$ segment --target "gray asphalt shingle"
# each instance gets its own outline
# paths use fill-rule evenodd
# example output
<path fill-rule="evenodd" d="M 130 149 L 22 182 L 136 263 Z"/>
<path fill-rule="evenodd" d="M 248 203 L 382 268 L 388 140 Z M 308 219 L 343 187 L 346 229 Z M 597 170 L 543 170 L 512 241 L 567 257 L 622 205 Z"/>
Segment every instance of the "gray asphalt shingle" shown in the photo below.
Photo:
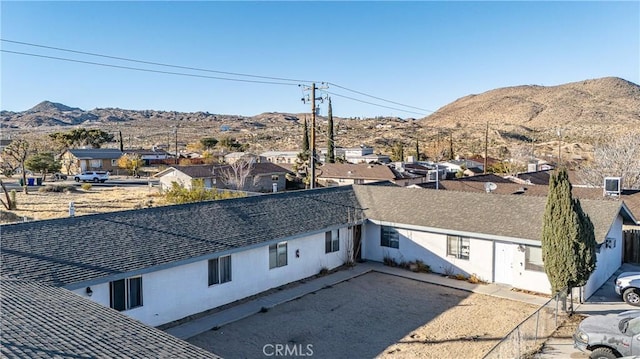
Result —
<path fill-rule="evenodd" d="M 0 300 L 2 309 L 0 354 L 4 358 L 135 358 L 217 358 L 219 357 L 154 328 L 149 327 L 118 312 L 76 295 L 69 291 L 28 281 L 3 278 L 0 282 L 2 289 Z"/>

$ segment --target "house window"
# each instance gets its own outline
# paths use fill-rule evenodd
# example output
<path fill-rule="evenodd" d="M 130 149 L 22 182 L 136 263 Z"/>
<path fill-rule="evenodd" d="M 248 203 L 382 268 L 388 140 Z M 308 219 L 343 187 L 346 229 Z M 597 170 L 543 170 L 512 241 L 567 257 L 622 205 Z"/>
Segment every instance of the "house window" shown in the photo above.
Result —
<path fill-rule="evenodd" d="M 220 284 L 232 281 L 231 280 L 231 255 L 215 258 L 208 261 L 208 282 L 209 286 L 216 284 Z"/>
<path fill-rule="evenodd" d="M 102 168 L 102 160 L 98 159 L 99 160 L 92 160 L 94 159 L 90 160 L 90 168 Z"/>
<path fill-rule="evenodd" d="M 329 253 L 339 251 L 339 231 L 340 230 L 336 229 L 335 230 L 327 231 L 325 234 L 325 253 Z"/>
<path fill-rule="evenodd" d="M 122 311 L 142 306 L 143 305 L 142 298 L 142 277 L 133 277 L 132 278 L 128 278 L 110 282 L 110 307 L 119 311 Z"/>
<path fill-rule="evenodd" d="M 470 242 L 469 238 L 457 236 L 447 236 L 447 256 L 453 256 L 459 259 L 469 260 L 470 248 Z"/>
<path fill-rule="evenodd" d="M 386 247 L 395 248 L 399 248 L 399 243 L 398 232 L 394 228 L 387 226 L 381 226 L 381 246 Z"/>
<path fill-rule="evenodd" d="M 269 245 L 269 268 L 272 269 L 278 267 L 287 266 L 287 242 L 280 242 L 280 243 Z"/>
<path fill-rule="evenodd" d="M 525 246 L 525 269 L 528 270 L 539 271 L 544 272 L 544 267 L 542 259 L 542 251 L 541 247 Z"/>
<path fill-rule="evenodd" d="M 112 159 L 111 162 L 111 166 L 113 167 L 117 167 L 118 165 L 118 159 Z"/>
<path fill-rule="evenodd" d="M 279 176 L 277 175 L 272 175 L 271 178 L 272 181 L 276 181 L 276 183 L 279 179 Z"/>

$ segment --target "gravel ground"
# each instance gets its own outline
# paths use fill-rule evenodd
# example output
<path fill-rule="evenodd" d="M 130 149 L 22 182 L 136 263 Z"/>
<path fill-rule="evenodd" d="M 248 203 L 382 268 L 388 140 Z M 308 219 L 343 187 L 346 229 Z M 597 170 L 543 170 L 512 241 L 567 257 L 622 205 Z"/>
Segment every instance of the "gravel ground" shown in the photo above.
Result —
<path fill-rule="evenodd" d="M 462 291 L 379 273 L 371 273 L 341 283 L 236 322 L 191 338 L 189 342 L 227 358 L 247 358 L 284 357 L 280 354 L 295 354 L 299 357 L 330 358 L 480 358 L 520 322 L 536 310 L 535 306 L 513 301 Z"/>

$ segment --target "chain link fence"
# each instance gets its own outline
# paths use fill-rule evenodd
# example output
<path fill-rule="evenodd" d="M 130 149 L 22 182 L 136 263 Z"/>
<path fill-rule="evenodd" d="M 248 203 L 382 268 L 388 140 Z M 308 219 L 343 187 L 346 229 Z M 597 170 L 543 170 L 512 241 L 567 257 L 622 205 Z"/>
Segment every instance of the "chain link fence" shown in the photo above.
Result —
<path fill-rule="evenodd" d="M 540 350 L 543 344 L 559 326 L 565 318 L 566 308 L 562 306 L 567 304 L 571 305 L 571 302 L 567 300 L 566 296 L 562 296 L 558 293 L 541 307 L 522 322 L 508 334 L 483 357 L 485 359 L 495 359 L 522 358 L 529 357 Z"/>

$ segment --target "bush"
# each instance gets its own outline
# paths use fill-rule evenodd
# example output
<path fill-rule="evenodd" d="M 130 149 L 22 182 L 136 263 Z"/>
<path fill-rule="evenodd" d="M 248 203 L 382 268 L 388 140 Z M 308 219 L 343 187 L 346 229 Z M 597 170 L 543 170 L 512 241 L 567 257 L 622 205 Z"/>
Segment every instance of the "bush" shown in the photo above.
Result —
<path fill-rule="evenodd" d="M 432 271 L 431 270 L 430 266 L 426 264 L 422 261 L 420 260 L 416 260 L 415 263 L 412 263 L 410 269 L 415 272 L 429 273 Z"/>
<path fill-rule="evenodd" d="M 48 185 L 41 187 L 37 190 L 40 192 L 66 192 L 71 191 L 75 188 L 74 187 L 69 185 Z"/>
<path fill-rule="evenodd" d="M 469 283 L 476 284 L 486 284 L 487 282 L 481 279 L 477 274 L 474 273 L 467 279 Z"/>
<path fill-rule="evenodd" d="M 318 275 L 321 276 L 327 275 L 329 272 L 328 268 L 326 267 L 322 267 L 319 272 Z"/>
<path fill-rule="evenodd" d="M 90 190 L 92 188 L 92 184 L 88 183 L 83 183 L 81 186 L 82 189 L 86 191 Z"/>
<path fill-rule="evenodd" d="M 399 266 L 398 265 L 394 258 L 386 256 L 385 256 L 383 260 L 384 265 L 395 267 Z"/>

